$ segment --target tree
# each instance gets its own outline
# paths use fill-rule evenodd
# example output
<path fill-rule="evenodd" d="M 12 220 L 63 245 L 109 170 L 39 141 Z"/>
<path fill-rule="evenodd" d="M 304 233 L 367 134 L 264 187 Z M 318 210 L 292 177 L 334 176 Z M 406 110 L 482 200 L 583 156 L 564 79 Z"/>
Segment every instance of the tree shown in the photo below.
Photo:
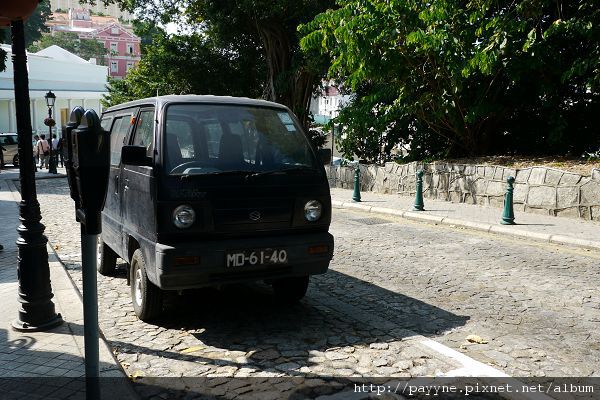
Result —
<path fill-rule="evenodd" d="M 49 30 L 45 23 L 51 17 L 50 2 L 40 2 L 38 6 L 29 18 L 25 22 L 24 26 L 25 34 L 25 45 L 28 46 L 40 38 L 43 32 L 47 32 Z M 12 43 L 10 27 L 6 29 L 0 29 L 0 42 L 5 43 Z M 4 50 L 0 49 L 0 71 L 4 71 L 6 67 L 6 58 L 7 54 Z"/>
<path fill-rule="evenodd" d="M 56 32 L 53 34 L 43 34 L 41 38 L 30 46 L 28 50 L 31 52 L 36 52 L 53 45 L 56 45 L 84 59 L 96 58 L 99 65 L 104 65 L 105 60 L 104 58 L 107 53 L 107 50 L 102 43 L 92 39 L 79 39 L 77 33 L 71 32 Z"/>
<path fill-rule="evenodd" d="M 225 48 L 235 48 L 241 41 L 262 50 L 263 56 L 254 61 L 261 62 L 266 66 L 263 98 L 287 105 L 298 115 L 304 126 L 308 128 L 309 116 L 308 110 L 312 94 L 327 68 L 320 57 L 315 59 L 299 50 L 297 27 L 300 23 L 309 21 L 318 13 L 334 6 L 334 0 L 174 0 L 170 2 L 157 2 L 153 0 L 108 0 L 117 3 L 131 11 L 142 10 L 145 17 L 164 24 L 169 22 L 186 23 L 212 38 Z"/>
<path fill-rule="evenodd" d="M 370 143 L 369 155 L 377 151 L 373 149 L 372 132 L 398 132 L 393 140 L 410 145 L 413 157 L 479 155 L 500 152 L 571 152 L 575 154 L 600 145 L 598 127 L 598 94 L 600 63 L 598 38 L 600 13 L 591 0 L 567 1 L 533 0 L 504 1 L 490 0 L 421 2 L 416 0 L 339 0 L 340 9 L 327 11 L 301 27 L 303 49 L 319 51 L 333 58 L 328 74 L 356 93 L 350 107 L 341 113 L 340 122 L 363 129 L 349 133 L 345 149 L 366 152 L 359 148 Z"/>
<path fill-rule="evenodd" d="M 261 53 L 254 47 L 244 46 L 241 42 L 239 47 L 227 49 L 217 46 L 206 36 L 200 34 L 184 35 L 170 35 L 163 32 L 153 35 L 152 44 L 145 46 L 141 61 L 135 68 L 131 69 L 123 80 L 112 80 L 108 86 L 109 92 L 104 102 L 105 107 L 131 100 L 161 94 L 185 94 L 189 93 L 257 97 L 262 91 L 261 82 L 265 72 L 260 63 L 256 63 L 255 59 L 261 57 Z"/>

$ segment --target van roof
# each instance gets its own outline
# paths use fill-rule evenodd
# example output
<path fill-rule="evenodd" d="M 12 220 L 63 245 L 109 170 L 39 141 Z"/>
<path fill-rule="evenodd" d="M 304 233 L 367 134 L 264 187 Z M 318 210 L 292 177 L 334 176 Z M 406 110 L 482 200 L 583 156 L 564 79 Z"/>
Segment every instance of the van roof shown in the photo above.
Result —
<path fill-rule="evenodd" d="M 163 96 L 160 96 L 136 100 L 113 106 L 105 110 L 104 112 L 109 112 L 137 106 L 149 105 L 153 105 L 160 108 L 169 103 L 200 103 L 223 104 L 248 105 L 254 106 L 273 107 L 286 109 L 288 108 L 280 104 L 268 101 L 241 97 L 204 95 L 167 95 Z"/>

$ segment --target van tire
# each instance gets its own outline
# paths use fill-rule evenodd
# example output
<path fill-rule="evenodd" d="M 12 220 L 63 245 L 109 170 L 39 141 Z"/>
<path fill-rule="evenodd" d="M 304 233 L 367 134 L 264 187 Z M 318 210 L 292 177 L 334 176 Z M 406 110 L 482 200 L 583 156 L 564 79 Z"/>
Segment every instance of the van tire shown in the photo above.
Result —
<path fill-rule="evenodd" d="M 115 273 L 116 267 L 117 254 L 106 244 L 100 239 L 99 246 L 99 260 L 97 266 L 97 270 L 101 275 L 105 276 L 109 276 Z"/>
<path fill-rule="evenodd" d="M 150 321 L 158 317 L 162 312 L 162 290 L 152 283 L 147 277 L 145 261 L 141 249 L 137 249 L 133 255 L 130 268 L 131 294 L 134 311 L 139 319 L 146 322 Z"/>
<path fill-rule="evenodd" d="M 304 297 L 307 291 L 309 283 L 309 276 L 303 276 L 301 277 L 297 277 L 283 278 L 275 280 L 272 285 L 273 285 L 274 292 L 276 297 L 287 302 L 293 303 L 297 302 Z"/>

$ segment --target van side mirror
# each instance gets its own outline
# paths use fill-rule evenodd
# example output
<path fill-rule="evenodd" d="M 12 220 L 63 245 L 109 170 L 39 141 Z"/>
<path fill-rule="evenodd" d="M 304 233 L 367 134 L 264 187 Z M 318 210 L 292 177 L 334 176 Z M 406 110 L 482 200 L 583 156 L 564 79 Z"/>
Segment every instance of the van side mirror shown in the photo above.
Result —
<path fill-rule="evenodd" d="M 326 165 L 330 164 L 332 157 L 332 150 L 330 149 L 319 149 L 318 152 L 318 154 L 323 164 Z"/>
<path fill-rule="evenodd" d="M 148 166 L 152 166 L 152 158 L 146 155 L 147 150 L 146 147 L 142 146 L 127 145 L 122 147 L 121 154 L 121 160 L 123 164 L 127 165 Z"/>

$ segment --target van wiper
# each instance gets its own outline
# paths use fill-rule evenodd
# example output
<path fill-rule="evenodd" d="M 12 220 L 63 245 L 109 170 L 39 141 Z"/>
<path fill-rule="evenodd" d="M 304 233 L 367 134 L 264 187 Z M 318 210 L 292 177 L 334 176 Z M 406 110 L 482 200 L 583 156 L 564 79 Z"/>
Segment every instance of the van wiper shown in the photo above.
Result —
<path fill-rule="evenodd" d="M 210 175 L 216 175 L 220 176 L 229 175 L 243 175 L 247 176 L 253 173 L 253 171 L 245 170 L 230 170 L 226 171 L 215 171 L 203 173 L 190 173 L 181 175 L 181 179 L 183 179 L 191 177 L 198 177 Z"/>
<path fill-rule="evenodd" d="M 314 168 L 303 166 L 299 167 L 296 167 L 281 169 L 266 171 L 253 173 L 247 176 L 247 178 L 254 178 L 263 176 L 272 175 L 283 174 L 281 175 L 292 173 L 313 173 L 317 171 Z"/>
<path fill-rule="evenodd" d="M 271 175 L 276 175 L 280 174 L 283 175 L 293 173 L 314 173 L 317 171 L 313 168 L 305 166 L 296 167 L 280 169 L 265 171 L 258 172 L 249 170 L 238 170 L 216 171 L 201 173 L 187 174 L 181 175 L 181 179 L 192 177 L 214 175 L 220 176 L 231 175 L 242 175 L 246 179 L 251 179 L 264 176 Z"/>

